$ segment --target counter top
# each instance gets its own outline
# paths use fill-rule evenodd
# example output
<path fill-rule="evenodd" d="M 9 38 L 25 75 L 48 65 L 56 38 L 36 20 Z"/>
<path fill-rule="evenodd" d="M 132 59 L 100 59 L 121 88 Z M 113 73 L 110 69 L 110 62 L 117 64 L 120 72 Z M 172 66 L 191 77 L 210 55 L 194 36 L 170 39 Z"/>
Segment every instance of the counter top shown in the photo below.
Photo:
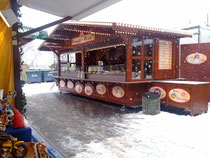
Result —
<path fill-rule="evenodd" d="M 129 84 L 144 83 L 150 83 L 154 81 L 155 80 L 143 81 L 134 81 L 128 82 L 122 81 L 118 81 L 104 80 L 100 80 L 96 79 L 98 80 L 94 79 L 84 79 L 71 77 L 67 77 L 53 76 L 55 78 L 70 79 L 74 80 L 87 81 L 92 81 L 101 82 L 116 83 Z"/>
<path fill-rule="evenodd" d="M 118 81 L 104 80 L 88 79 L 84 79 L 72 77 L 66 77 L 54 76 L 54 78 L 72 79 L 73 80 L 88 81 L 102 82 L 115 83 L 129 84 L 144 83 L 155 83 L 153 82 L 160 83 L 167 83 L 180 84 L 195 85 L 206 84 L 210 84 L 210 82 L 206 82 L 190 81 L 183 81 L 183 79 L 179 80 L 181 79 L 165 80 L 154 80 L 138 81 L 130 81 L 132 82 Z"/>
<path fill-rule="evenodd" d="M 169 80 L 156 80 L 152 82 L 164 83 L 167 83 L 180 84 L 197 85 L 204 84 L 210 84 L 210 82 L 206 82 L 192 81 L 183 81 Z"/>

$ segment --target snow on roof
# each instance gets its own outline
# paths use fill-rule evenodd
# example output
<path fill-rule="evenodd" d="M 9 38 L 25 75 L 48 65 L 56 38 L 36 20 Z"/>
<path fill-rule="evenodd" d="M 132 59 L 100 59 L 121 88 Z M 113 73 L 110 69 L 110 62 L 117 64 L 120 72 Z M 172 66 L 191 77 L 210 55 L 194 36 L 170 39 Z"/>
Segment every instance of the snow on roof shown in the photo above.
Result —
<path fill-rule="evenodd" d="M 169 33 L 173 34 L 186 36 L 188 37 L 192 37 L 192 33 L 188 32 L 189 31 L 178 30 L 166 29 L 151 27 L 144 26 L 138 25 L 129 24 L 125 23 L 111 22 L 98 22 L 82 21 L 67 21 L 69 22 L 65 22 L 62 24 L 60 25 L 75 25 L 92 26 L 96 26 L 94 27 L 98 26 L 107 27 L 105 26 L 110 27 L 117 26 L 130 29 L 137 29 L 147 31 L 152 31 L 156 32 Z"/>
<path fill-rule="evenodd" d="M 67 43 L 69 41 L 70 43 L 70 39 L 71 37 L 70 32 L 78 32 L 89 33 L 93 33 L 106 36 L 111 36 L 111 34 L 116 34 L 133 35 L 131 36 L 139 35 L 148 36 L 152 35 L 160 37 L 164 36 L 165 37 L 173 38 L 192 37 L 192 34 L 185 31 L 178 30 L 180 31 L 174 30 L 164 29 L 149 27 L 137 25 L 123 23 L 111 22 L 96 22 L 80 21 L 76 21 L 70 20 L 72 21 L 65 22 L 58 25 L 50 35 L 50 39 L 47 41 L 43 42 L 41 46 L 38 49 L 42 51 L 49 51 L 53 48 L 54 49 L 60 50 L 64 47 L 62 45 L 56 44 L 55 40 L 63 41 L 63 43 Z M 83 28 L 81 27 L 85 27 L 85 29 Z M 65 34 L 64 36 L 64 32 L 66 32 Z"/>

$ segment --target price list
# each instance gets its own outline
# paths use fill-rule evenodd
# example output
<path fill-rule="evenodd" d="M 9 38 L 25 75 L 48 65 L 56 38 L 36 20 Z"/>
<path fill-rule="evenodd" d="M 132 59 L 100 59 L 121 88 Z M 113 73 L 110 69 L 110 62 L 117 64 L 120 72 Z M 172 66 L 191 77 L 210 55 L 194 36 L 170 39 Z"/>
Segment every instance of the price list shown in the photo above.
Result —
<path fill-rule="evenodd" d="M 158 66 L 159 70 L 167 70 L 172 69 L 172 43 L 171 41 L 161 40 L 159 42 L 159 64 Z"/>

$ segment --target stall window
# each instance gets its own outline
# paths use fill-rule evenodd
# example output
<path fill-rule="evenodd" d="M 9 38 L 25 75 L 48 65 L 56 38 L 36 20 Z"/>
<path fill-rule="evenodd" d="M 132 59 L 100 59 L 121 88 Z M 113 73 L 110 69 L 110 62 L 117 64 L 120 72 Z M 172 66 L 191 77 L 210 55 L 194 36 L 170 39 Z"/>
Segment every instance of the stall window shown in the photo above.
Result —
<path fill-rule="evenodd" d="M 132 53 L 133 51 L 132 55 L 135 56 L 141 56 L 142 41 L 142 38 L 138 37 L 133 37 L 132 44 L 132 50 L 133 48 Z"/>
<path fill-rule="evenodd" d="M 65 72 L 64 73 L 69 71 L 68 66 L 68 64 L 61 64 L 61 72 Z"/>
<path fill-rule="evenodd" d="M 60 60 L 63 64 L 64 63 L 68 62 L 68 54 L 63 54 L 61 55 L 60 56 Z"/>
<path fill-rule="evenodd" d="M 144 56 L 148 57 L 152 57 L 153 55 L 153 39 L 144 39 Z"/>
<path fill-rule="evenodd" d="M 152 79 L 153 77 L 153 71 L 152 69 L 153 65 L 153 61 L 154 41 L 155 40 L 141 37 L 133 37 L 132 44 L 132 80 L 143 80 Z"/>
<path fill-rule="evenodd" d="M 69 56 L 69 62 L 71 63 L 75 63 L 76 61 L 76 53 L 70 53 Z"/>
<path fill-rule="evenodd" d="M 66 73 L 70 73 L 77 72 L 81 71 L 81 67 L 77 62 L 77 56 L 78 56 L 78 59 L 81 58 L 81 54 L 80 56 L 79 54 L 81 53 L 77 53 L 78 54 L 78 55 L 76 55 L 76 53 L 71 53 L 67 54 L 63 54 L 60 56 L 61 62 L 61 72 Z"/>
<path fill-rule="evenodd" d="M 112 75 L 125 76 L 126 68 L 126 50 L 124 46 L 116 46 L 118 47 L 114 47 L 96 50 L 94 51 L 88 52 L 86 57 L 86 61 L 85 65 L 88 67 L 86 69 L 89 74 L 95 74 Z"/>
<path fill-rule="evenodd" d="M 140 79 L 141 79 L 141 61 L 137 59 L 133 59 L 132 62 L 132 78 L 133 80 Z"/>
<path fill-rule="evenodd" d="M 144 60 L 144 78 L 147 79 L 151 79 L 152 77 L 152 60 Z"/>

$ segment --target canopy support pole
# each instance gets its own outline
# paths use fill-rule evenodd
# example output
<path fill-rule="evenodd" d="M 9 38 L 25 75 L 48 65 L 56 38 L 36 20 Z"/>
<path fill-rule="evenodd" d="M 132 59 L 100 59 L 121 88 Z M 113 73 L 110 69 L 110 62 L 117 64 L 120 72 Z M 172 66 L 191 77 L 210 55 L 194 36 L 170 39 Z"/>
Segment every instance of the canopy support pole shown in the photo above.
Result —
<path fill-rule="evenodd" d="M 64 18 L 50 23 L 39 27 L 31 30 L 29 31 L 23 32 L 25 33 L 18 34 L 14 36 L 13 35 L 13 40 L 18 38 L 22 38 L 23 37 L 34 33 L 50 27 L 61 23 L 72 19 L 72 17 L 68 16 Z"/>
<path fill-rule="evenodd" d="M 13 54 L 14 70 L 14 82 L 15 90 L 17 93 L 15 100 L 15 106 L 21 113 L 23 109 L 21 101 L 22 90 L 21 85 L 20 79 L 21 59 L 19 49 L 19 43 L 18 38 L 15 40 L 13 40 Z M 17 17 L 18 12 L 17 14 L 18 5 L 16 0 L 11 0 L 11 8 Z M 17 35 L 18 33 L 18 23 L 16 23 L 12 26 L 13 34 Z"/>

